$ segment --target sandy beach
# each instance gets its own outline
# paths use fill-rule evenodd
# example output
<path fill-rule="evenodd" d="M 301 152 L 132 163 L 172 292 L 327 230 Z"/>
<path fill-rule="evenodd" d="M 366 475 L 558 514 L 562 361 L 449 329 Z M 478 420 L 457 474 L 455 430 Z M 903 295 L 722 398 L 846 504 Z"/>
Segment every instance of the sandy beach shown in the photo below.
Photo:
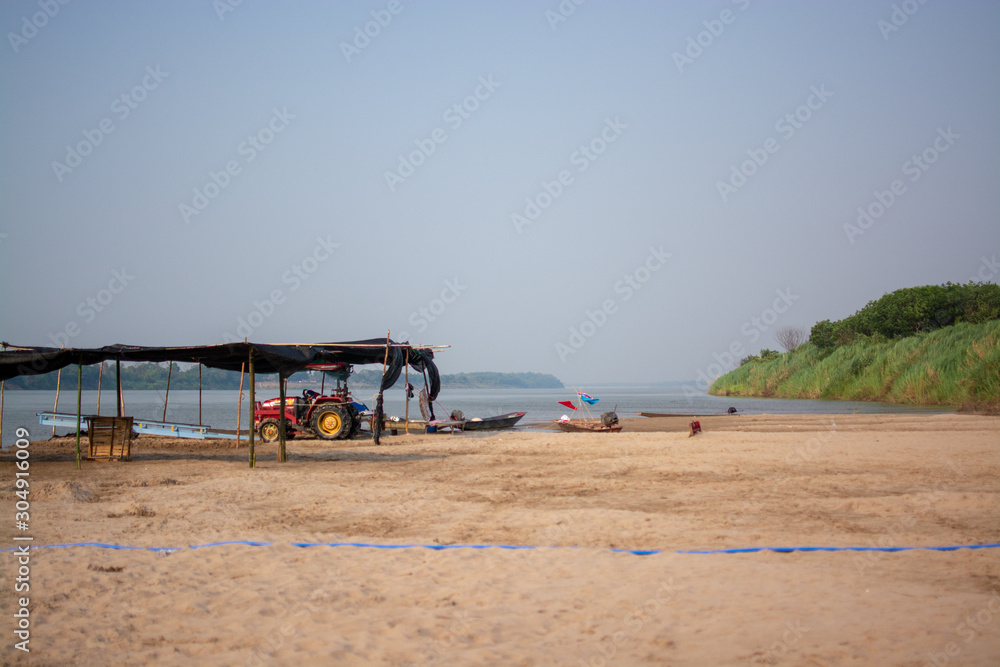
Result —
<path fill-rule="evenodd" d="M 688 438 L 688 418 L 628 419 L 620 435 L 514 432 L 393 436 L 377 447 L 369 440 L 288 442 L 288 463 L 275 463 L 275 445 L 258 446 L 258 469 L 247 468 L 247 450 L 225 442 L 139 438 L 130 463 L 87 462 L 75 470 L 72 438 L 33 443 L 30 448 L 30 533 L 36 546 L 90 542 L 177 550 L 114 550 L 95 547 L 37 548 L 30 553 L 30 654 L 15 649 L 12 584 L 3 596 L 2 664 L 46 665 L 477 664 L 514 665 L 993 665 L 1000 663 L 1000 549 L 712 553 L 682 551 L 775 547 L 918 547 L 1000 543 L 1000 417 L 904 414 L 702 417 L 703 434 Z M 5 549 L 14 544 L 14 454 L 6 451 L 0 457 L 2 498 L 8 513 L 0 532 Z M 347 542 L 386 545 L 500 545 L 541 547 L 534 549 L 450 549 L 294 545 Z M 17 556 L 6 550 L 2 559 L 6 582 L 17 576 Z M 238 540 L 268 543 L 264 545 L 191 546 Z M 661 551 L 641 556 L 615 549 Z"/>

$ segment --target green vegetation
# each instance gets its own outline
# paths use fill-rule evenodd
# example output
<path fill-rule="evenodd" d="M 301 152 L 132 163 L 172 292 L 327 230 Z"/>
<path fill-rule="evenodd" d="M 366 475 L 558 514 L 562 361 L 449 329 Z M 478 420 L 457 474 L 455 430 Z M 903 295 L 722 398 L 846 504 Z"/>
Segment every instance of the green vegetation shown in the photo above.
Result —
<path fill-rule="evenodd" d="M 897 290 L 869 303 L 850 317 L 834 322 L 823 320 L 812 327 L 809 342 L 824 349 L 850 344 L 859 339 L 866 338 L 879 342 L 934 330 L 961 322 L 976 324 L 1000 318 L 1000 286 L 990 283 L 970 283 L 963 285 L 949 283 L 939 286 L 924 286 Z"/>
<path fill-rule="evenodd" d="M 765 348 L 760 351 L 759 355 L 749 355 L 740 360 L 740 364 L 741 366 L 751 362 L 769 361 L 777 358 L 781 355 L 778 351 Z"/>
<path fill-rule="evenodd" d="M 886 401 L 899 403 L 952 405 L 985 412 L 1000 411 L 1000 320 L 992 319 L 981 323 L 964 322 L 890 340 L 884 335 L 855 334 L 840 343 L 820 345 L 811 342 L 767 361 L 751 360 L 715 381 L 709 391 L 713 395 Z"/>
<path fill-rule="evenodd" d="M 154 363 L 122 364 L 121 371 L 123 390 L 156 390 L 163 391 L 166 387 L 168 367 Z M 240 373 L 202 367 L 202 389 L 238 389 L 240 384 Z M 46 374 L 31 376 L 19 376 L 6 381 L 6 389 L 43 390 L 56 390 L 58 372 Z M 170 390 L 197 389 L 199 371 L 196 365 L 183 370 L 174 362 L 170 380 Z M 82 389 L 97 390 L 100 371 L 100 363 L 83 367 Z M 104 390 L 114 390 L 115 380 L 115 363 L 106 362 L 101 385 Z M 77 384 L 77 366 L 63 368 L 62 389 L 75 389 Z"/>

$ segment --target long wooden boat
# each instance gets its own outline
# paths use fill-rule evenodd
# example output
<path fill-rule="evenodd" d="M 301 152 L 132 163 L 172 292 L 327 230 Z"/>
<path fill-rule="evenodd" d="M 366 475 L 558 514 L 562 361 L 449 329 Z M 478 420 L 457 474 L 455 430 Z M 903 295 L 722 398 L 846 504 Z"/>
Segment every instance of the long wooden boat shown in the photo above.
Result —
<path fill-rule="evenodd" d="M 464 431 L 481 430 L 495 430 L 509 428 L 513 427 L 526 413 L 524 412 L 516 412 L 503 415 L 479 419 L 466 420 L 463 427 Z"/>
<path fill-rule="evenodd" d="M 562 430 L 568 432 L 592 432 L 596 433 L 607 432 L 620 432 L 622 428 L 621 424 L 617 423 L 607 426 L 598 421 L 594 421 L 579 419 L 574 420 L 555 420 L 555 425 Z"/>

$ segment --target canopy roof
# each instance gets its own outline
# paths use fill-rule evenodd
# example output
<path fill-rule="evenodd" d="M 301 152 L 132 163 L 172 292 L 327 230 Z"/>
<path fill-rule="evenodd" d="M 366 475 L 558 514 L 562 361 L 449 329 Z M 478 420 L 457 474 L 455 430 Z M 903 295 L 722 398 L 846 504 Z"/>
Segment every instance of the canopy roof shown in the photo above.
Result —
<path fill-rule="evenodd" d="M 99 348 L 63 348 L 6 346 L 10 348 L 0 351 L 0 381 L 17 376 L 44 374 L 75 364 L 91 365 L 109 360 L 136 362 L 158 362 L 171 361 L 200 363 L 209 367 L 239 372 L 252 355 L 255 373 L 279 373 L 286 376 L 315 364 L 335 363 L 362 364 L 386 364 L 382 382 L 382 390 L 394 385 L 408 357 L 410 366 L 418 371 L 427 373 L 433 401 L 440 391 L 440 377 L 433 359 L 433 350 L 427 346 L 413 346 L 380 339 L 369 339 L 350 342 L 276 345 L 244 342 L 192 347 L 145 347 L 116 344 Z"/>

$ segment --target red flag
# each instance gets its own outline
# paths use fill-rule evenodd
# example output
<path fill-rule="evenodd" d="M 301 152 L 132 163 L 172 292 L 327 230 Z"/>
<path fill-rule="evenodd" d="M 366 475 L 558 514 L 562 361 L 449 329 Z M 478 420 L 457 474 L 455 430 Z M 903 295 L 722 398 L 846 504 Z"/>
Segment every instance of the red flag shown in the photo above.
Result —
<path fill-rule="evenodd" d="M 577 409 L 574 404 L 570 401 L 559 401 L 558 403 L 564 406 L 573 410 Z"/>

